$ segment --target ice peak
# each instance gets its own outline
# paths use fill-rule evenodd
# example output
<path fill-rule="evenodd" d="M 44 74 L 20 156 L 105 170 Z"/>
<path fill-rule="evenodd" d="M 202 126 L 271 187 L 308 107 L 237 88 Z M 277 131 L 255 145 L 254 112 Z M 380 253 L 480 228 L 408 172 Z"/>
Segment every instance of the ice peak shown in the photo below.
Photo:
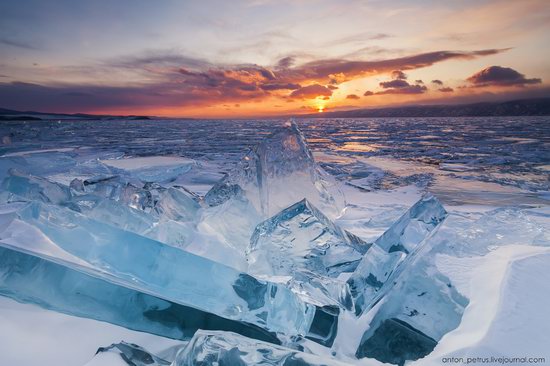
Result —
<path fill-rule="evenodd" d="M 313 156 L 307 145 L 305 138 L 294 121 L 289 121 L 284 125 L 249 151 L 232 171 L 209 191 L 205 197 L 205 202 L 211 206 L 216 206 L 226 201 L 235 194 L 243 193 L 264 217 L 269 217 L 292 204 L 305 198 L 312 202 L 330 216 L 335 217 L 339 216 L 345 205 L 345 201 L 336 181 L 314 162 Z"/>

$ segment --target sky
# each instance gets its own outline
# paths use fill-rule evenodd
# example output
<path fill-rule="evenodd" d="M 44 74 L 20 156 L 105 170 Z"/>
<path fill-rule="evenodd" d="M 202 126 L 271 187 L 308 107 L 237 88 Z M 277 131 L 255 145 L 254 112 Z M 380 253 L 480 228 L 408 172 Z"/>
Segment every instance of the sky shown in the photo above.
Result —
<path fill-rule="evenodd" d="M 148 115 L 172 117 L 238 117 L 269 116 L 417 104 L 450 104 L 550 96 L 550 7 L 547 0 L 498 1 L 494 0 L 419 1 L 367 0 L 202 0 L 198 1 L 146 0 L 50 0 L 0 1 L 0 108 L 43 112 Z"/>

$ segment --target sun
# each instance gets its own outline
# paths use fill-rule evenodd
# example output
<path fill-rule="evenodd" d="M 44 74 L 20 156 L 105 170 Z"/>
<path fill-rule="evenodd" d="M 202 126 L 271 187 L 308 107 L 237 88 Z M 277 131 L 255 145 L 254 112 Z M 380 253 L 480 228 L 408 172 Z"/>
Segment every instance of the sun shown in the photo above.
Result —
<path fill-rule="evenodd" d="M 317 113 L 322 113 L 325 111 L 326 107 L 326 99 L 323 98 L 325 97 L 319 96 L 315 98 L 315 103 L 314 108 L 319 112 Z"/>

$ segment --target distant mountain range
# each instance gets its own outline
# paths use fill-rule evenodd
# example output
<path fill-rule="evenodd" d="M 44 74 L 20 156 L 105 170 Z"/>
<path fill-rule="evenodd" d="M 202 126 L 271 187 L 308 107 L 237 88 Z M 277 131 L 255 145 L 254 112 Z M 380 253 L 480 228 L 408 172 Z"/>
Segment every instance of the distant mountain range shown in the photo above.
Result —
<path fill-rule="evenodd" d="M 352 118 L 401 117 L 455 117 L 478 116 L 541 116 L 550 115 L 550 98 L 541 98 L 537 99 L 526 99 L 503 102 L 487 102 L 471 104 L 447 105 L 428 105 L 406 106 L 379 108 L 359 109 L 299 115 L 296 117 L 321 118 Z"/>
<path fill-rule="evenodd" d="M 65 120 L 69 119 L 74 120 L 99 119 L 125 119 L 134 120 L 149 119 L 152 117 L 144 116 L 129 115 L 127 116 L 103 115 L 98 115 L 78 113 L 74 114 L 52 113 L 48 113 L 32 111 L 18 111 L 4 108 L 0 108 L 0 121 L 15 120 L 47 120 L 56 119 Z"/>
<path fill-rule="evenodd" d="M 371 108 L 308 114 L 293 115 L 293 117 L 308 118 L 362 118 L 391 117 L 455 117 L 478 116 L 543 116 L 550 115 L 550 98 L 539 98 L 537 99 L 526 99 L 501 102 L 486 102 L 471 104 L 445 105 L 427 105 L 403 106 L 380 108 Z M 85 114 L 79 113 L 74 114 L 48 113 L 29 111 L 19 111 L 0 108 L 0 121 L 15 120 L 48 120 L 57 119 L 61 120 L 74 119 L 101 119 L 105 120 L 114 119 L 138 120 L 145 119 L 161 119 L 157 117 L 130 115 L 126 116 Z"/>

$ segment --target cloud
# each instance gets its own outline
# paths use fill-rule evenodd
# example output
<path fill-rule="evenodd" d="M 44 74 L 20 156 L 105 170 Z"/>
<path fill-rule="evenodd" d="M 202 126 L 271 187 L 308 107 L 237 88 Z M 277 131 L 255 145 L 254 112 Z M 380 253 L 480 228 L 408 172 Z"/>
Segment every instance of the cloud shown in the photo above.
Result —
<path fill-rule="evenodd" d="M 419 79 L 414 81 L 416 82 L 414 83 L 419 84 L 424 84 L 423 80 Z"/>
<path fill-rule="evenodd" d="M 384 82 L 380 82 L 379 84 L 381 87 L 386 89 L 391 88 L 404 88 L 410 86 L 410 85 L 406 80 L 400 79 L 397 79 L 393 80 Z"/>
<path fill-rule="evenodd" d="M 273 90 L 293 90 L 301 88 L 300 84 L 288 83 L 269 83 L 260 85 L 261 89 L 270 91 Z"/>
<path fill-rule="evenodd" d="M 442 81 L 438 79 L 435 79 L 431 81 L 433 84 L 439 85 L 443 85 L 443 82 Z"/>
<path fill-rule="evenodd" d="M 407 75 L 402 71 L 398 70 L 393 70 L 391 74 L 392 79 L 400 79 L 405 80 L 407 79 Z"/>
<path fill-rule="evenodd" d="M 496 66 L 490 66 L 476 73 L 468 78 L 466 80 L 476 87 L 495 86 L 523 86 L 531 84 L 539 84 L 543 81 L 539 78 L 534 78 L 528 79 L 522 74 L 511 68 Z"/>
<path fill-rule="evenodd" d="M 437 89 L 441 92 L 449 93 L 450 92 L 454 92 L 454 89 L 450 87 L 445 87 Z"/>
<path fill-rule="evenodd" d="M 397 71 L 393 70 L 391 74 L 392 80 L 381 82 L 379 84 L 384 90 L 376 92 L 369 91 L 365 92 L 365 96 L 377 95 L 392 94 L 421 94 L 427 91 L 427 87 L 423 85 L 421 79 L 419 84 L 417 79 L 417 84 L 410 84 L 407 80 L 407 75 L 401 71 Z"/>
<path fill-rule="evenodd" d="M 314 85 L 309 85 L 298 89 L 293 91 L 290 95 L 290 97 L 305 99 L 313 99 L 319 96 L 330 97 L 332 94 L 332 90 L 324 86 L 317 84 L 312 84 Z"/>
<path fill-rule="evenodd" d="M 487 50 L 469 51 L 438 51 L 397 58 L 375 61 L 353 61 L 342 59 L 336 59 L 312 61 L 291 69 L 279 74 L 279 77 L 292 79 L 294 82 L 309 81 L 328 82 L 336 80 L 340 82 L 346 81 L 358 77 L 384 73 L 396 70 L 409 70 L 427 67 L 439 62 L 454 59 L 469 60 L 484 56 L 493 55 L 507 51 L 509 49 L 485 49 Z"/>
<path fill-rule="evenodd" d="M 427 87 L 423 85 L 414 84 L 416 85 L 411 85 L 407 83 L 408 85 L 403 87 L 393 88 L 389 88 L 378 92 L 366 91 L 363 96 L 383 95 L 392 94 L 402 95 L 400 94 L 421 94 L 427 91 Z"/>
<path fill-rule="evenodd" d="M 358 95 L 354 94 L 350 94 L 346 96 L 346 99 L 350 99 L 355 100 L 360 99 L 360 97 Z"/>
<path fill-rule="evenodd" d="M 290 68 L 295 62 L 295 58 L 292 56 L 288 56 L 283 58 L 278 61 L 276 66 L 283 69 Z"/>
<path fill-rule="evenodd" d="M 319 60 L 296 65 L 294 56 L 288 56 L 279 60 L 275 65 L 265 66 L 254 64 L 217 64 L 198 58 L 189 57 L 170 50 L 149 51 L 142 54 L 111 59 L 89 65 L 70 66 L 58 71 L 58 75 L 89 75 L 102 84 L 78 83 L 51 83 L 44 85 L 17 83 L 0 83 L 0 99 L 6 107 L 65 112 L 83 111 L 87 112 L 119 109 L 130 110 L 135 109 L 176 108 L 242 103 L 280 97 L 286 101 L 294 99 L 329 98 L 338 87 L 336 84 L 359 77 L 391 73 L 394 79 L 379 84 L 384 90 L 373 94 L 416 94 L 424 92 L 427 88 L 417 85 L 410 85 L 406 80 L 405 71 L 427 66 L 450 59 L 470 59 L 506 51 L 497 49 L 472 51 L 440 51 L 375 61 L 352 61 L 344 59 Z M 53 80 L 55 75 L 48 69 L 48 78 Z M 107 80 L 116 80 L 110 86 Z"/>
<path fill-rule="evenodd" d="M 421 85 L 410 85 L 406 87 L 388 89 L 375 93 L 379 95 L 388 94 L 421 94 L 428 90 L 425 86 Z"/>

